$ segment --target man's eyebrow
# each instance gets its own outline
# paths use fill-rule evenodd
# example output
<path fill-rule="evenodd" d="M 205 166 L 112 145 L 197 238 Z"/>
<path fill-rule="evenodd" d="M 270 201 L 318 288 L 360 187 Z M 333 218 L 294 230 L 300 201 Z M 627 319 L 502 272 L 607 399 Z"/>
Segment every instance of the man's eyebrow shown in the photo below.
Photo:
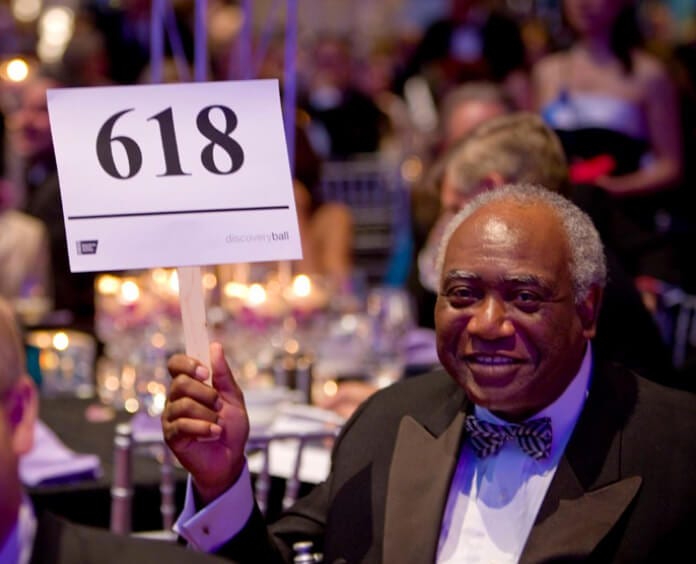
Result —
<path fill-rule="evenodd" d="M 530 286 L 535 286 L 543 288 L 551 288 L 552 284 L 546 278 L 533 274 L 504 274 L 499 277 L 500 283 Z M 447 272 L 444 276 L 443 282 L 456 281 L 481 281 L 481 276 L 473 272 L 465 270 L 452 270 Z"/>
<path fill-rule="evenodd" d="M 549 286 L 548 282 L 543 278 L 536 275 L 530 274 L 511 274 L 501 276 L 501 280 L 504 282 L 520 284 L 524 285 L 541 286 Z"/>
<path fill-rule="evenodd" d="M 453 280 L 465 280 L 476 281 L 481 279 L 480 276 L 470 271 L 460 270 L 450 270 L 444 275 L 443 279 L 443 283 Z"/>

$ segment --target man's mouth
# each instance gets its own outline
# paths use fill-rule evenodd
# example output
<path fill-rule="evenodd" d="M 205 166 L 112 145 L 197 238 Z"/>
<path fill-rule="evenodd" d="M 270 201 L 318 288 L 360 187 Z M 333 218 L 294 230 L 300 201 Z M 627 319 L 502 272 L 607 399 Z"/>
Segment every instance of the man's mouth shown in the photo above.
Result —
<path fill-rule="evenodd" d="M 501 366 L 519 364 L 523 361 L 512 357 L 502 355 L 480 354 L 470 354 L 463 357 L 465 362 L 470 363 L 478 364 L 486 366 Z"/>

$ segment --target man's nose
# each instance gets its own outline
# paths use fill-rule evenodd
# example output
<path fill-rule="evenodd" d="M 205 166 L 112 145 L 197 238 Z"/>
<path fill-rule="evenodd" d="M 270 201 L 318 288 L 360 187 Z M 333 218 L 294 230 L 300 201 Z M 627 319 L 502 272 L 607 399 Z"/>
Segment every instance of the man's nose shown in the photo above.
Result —
<path fill-rule="evenodd" d="M 477 306 L 467 325 L 467 330 L 470 335 L 489 340 L 509 337 L 514 335 L 514 327 L 510 319 L 508 318 L 506 305 L 503 300 L 495 296 L 486 296 Z"/>

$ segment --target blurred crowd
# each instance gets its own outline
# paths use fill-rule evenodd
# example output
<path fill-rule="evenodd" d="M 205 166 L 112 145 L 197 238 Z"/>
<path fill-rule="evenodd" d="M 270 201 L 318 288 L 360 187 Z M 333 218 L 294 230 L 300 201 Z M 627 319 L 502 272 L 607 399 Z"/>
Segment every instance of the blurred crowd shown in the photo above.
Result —
<path fill-rule="evenodd" d="M 696 233 L 696 210 L 692 187 L 696 173 L 690 154 L 696 143 L 696 31 L 690 36 L 686 22 L 676 19 L 666 0 L 560 0 L 556 2 L 508 2 L 489 0 L 448 0 L 440 18 L 408 33 L 387 29 L 370 43 L 354 41 L 359 36 L 300 28 L 296 52 L 297 140 L 295 184 L 307 269 L 346 279 L 353 267 L 350 249 L 353 226 L 350 209 L 323 201 L 319 188 L 322 162 L 370 157 L 391 160 L 401 171 L 411 199 L 410 244 L 402 257 L 409 275 L 401 281 L 415 292 L 428 285 L 428 265 L 441 225 L 461 204 L 448 188 L 447 157 L 457 142 L 493 117 L 523 111 L 539 114 L 560 139 L 569 167 L 568 194 L 592 216 L 606 243 L 617 256 L 627 274 L 637 280 L 646 276 L 696 292 L 696 273 L 687 248 Z M 69 273 L 60 198 L 45 99 L 45 89 L 57 86 L 95 86 L 150 82 L 150 2 L 144 0 L 86 1 L 52 24 L 68 26 L 61 49 L 49 53 L 40 35 L 42 19 L 17 21 L 16 2 L 0 4 L 1 35 L 0 136 L 4 158 L 0 163 L 0 292 L 30 307 L 44 307 L 64 323 L 89 328 L 94 315 L 93 276 Z M 242 5 L 228 0 L 210 0 L 207 17 L 208 80 L 225 80 L 248 76 L 279 78 L 283 87 L 286 46 L 282 28 L 268 30 L 259 22 L 245 48 Z M 195 34 L 194 1 L 178 0 L 167 4 L 163 13 L 166 52 L 161 79 L 167 81 L 192 81 Z M 26 62 L 26 74 L 8 66 L 12 59 Z M 426 307 L 418 322 L 428 325 Z"/>

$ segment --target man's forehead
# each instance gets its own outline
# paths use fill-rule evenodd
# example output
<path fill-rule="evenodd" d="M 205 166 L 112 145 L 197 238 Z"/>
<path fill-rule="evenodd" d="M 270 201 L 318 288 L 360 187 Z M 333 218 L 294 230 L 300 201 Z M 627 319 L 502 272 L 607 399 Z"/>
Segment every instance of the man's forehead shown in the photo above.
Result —
<path fill-rule="evenodd" d="M 561 243 L 566 236 L 556 212 L 549 206 L 541 202 L 528 203 L 509 199 L 491 201 L 473 212 L 469 217 L 464 220 L 457 230 L 467 233 L 467 237 L 474 235 L 486 238 L 506 238 L 514 236 L 522 238 L 548 240 L 548 234 L 560 235 L 560 241 L 554 238 L 553 243 Z"/>
<path fill-rule="evenodd" d="M 547 206 L 527 206 L 518 202 L 503 200 L 490 203 L 477 210 L 456 229 L 451 238 L 444 258 L 443 273 L 453 270 L 477 270 L 483 266 L 514 275 L 538 275 L 547 271 L 547 278 L 553 278 L 568 262 L 570 257 L 566 234 L 557 215 Z"/>

